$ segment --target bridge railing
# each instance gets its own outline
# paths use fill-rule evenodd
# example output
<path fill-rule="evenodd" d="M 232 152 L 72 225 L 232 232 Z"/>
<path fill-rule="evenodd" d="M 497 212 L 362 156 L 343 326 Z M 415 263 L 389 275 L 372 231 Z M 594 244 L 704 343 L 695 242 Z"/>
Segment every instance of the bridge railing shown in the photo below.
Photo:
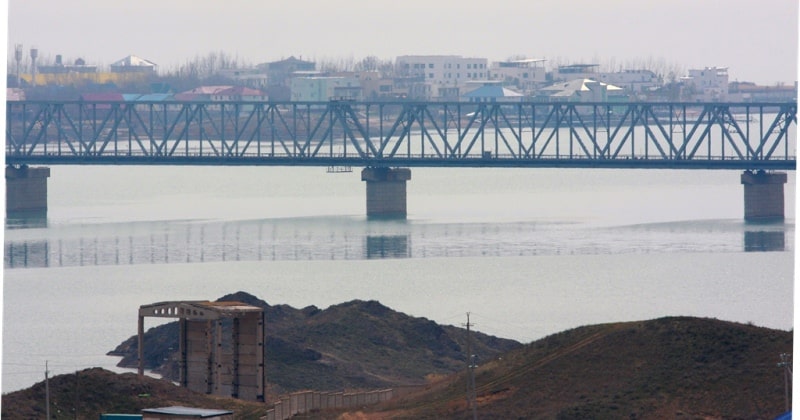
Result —
<path fill-rule="evenodd" d="M 223 164 L 290 164 L 327 165 L 333 162 L 355 164 L 514 166 L 558 164 L 631 166 L 630 162 L 647 161 L 650 165 L 711 166 L 720 161 L 748 168 L 795 168 L 797 119 L 795 103 L 556 103 L 368 102 L 335 101 L 314 103 L 230 102 L 66 102 L 8 101 L 7 105 L 6 154 L 7 163 L 70 163 Z"/>

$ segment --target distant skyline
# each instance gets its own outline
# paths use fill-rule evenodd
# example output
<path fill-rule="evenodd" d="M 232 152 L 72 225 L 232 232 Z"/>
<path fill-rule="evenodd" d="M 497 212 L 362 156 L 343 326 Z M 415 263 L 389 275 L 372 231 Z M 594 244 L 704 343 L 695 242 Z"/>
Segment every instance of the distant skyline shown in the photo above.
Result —
<path fill-rule="evenodd" d="M 340 0 L 334 3 L 305 0 L 262 2 L 246 0 L 118 0 L 9 0 L 7 12 L 7 54 L 13 54 L 15 44 L 22 44 L 26 56 L 33 45 L 39 49 L 39 57 L 52 60 L 59 53 L 66 61 L 82 57 L 90 64 L 105 66 L 130 54 L 155 62 L 162 71 L 173 69 L 195 57 L 221 51 L 251 65 L 294 56 L 312 60 L 360 59 L 371 55 L 390 60 L 400 55 L 456 55 L 487 58 L 491 63 L 513 56 L 543 58 L 552 63 L 614 63 L 616 68 L 627 64 L 654 61 L 689 69 L 718 66 L 729 68 L 730 80 L 749 81 L 761 84 L 792 83 L 798 78 L 798 2 L 794 0 L 609 0 L 601 1 L 567 0 L 497 0 L 490 2 L 408 0 L 398 3 L 375 0 Z"/>

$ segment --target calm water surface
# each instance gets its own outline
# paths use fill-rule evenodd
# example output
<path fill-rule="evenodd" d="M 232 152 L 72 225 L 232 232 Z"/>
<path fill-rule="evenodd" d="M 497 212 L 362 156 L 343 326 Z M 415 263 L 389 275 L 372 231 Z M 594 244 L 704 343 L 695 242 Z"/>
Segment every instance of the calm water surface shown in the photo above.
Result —
<path fill-rule="evenodd" d="M 273 304 L 325 307 L 354 299 L 374 299 L 398 311 L 446 324 L 461 325 L 469 311 L 478 331 L 526 342 L 579 325 L 680 315 L 711 317 L 787 330 L 793 328 L 794 172 L 785 188 L 787 220 L 782 224 L 756 225 L 743 223 L 742 189 L 737 171 L 536 170 L 492 169 L 413 169 L 408 186 L 408 219 L 404 221 L 370 221 L 365 219 L 365 189 L 358 173 L 326 174 L 323 168 L 53 167 L 49 185 L 50 212 L 45 222 L 7 220 L 5 233 L 2 390 L 7 393 L 43 380 L 45 360 L 56 375 L 96 365 L 115 370 L 117 359 L 104 354 L 135 333 L 138 306 L 165 300 L 214 299 L 241 289 Z M 158 322 L 148 318 L 146 328 Z"/>

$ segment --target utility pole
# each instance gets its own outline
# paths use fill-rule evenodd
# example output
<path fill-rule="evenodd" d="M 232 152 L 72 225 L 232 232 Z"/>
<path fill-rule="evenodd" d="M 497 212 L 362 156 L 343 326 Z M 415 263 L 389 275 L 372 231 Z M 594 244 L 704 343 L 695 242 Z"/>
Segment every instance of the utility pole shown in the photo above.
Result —
<path fill-rule="evenodd" d="M 790 409 L 789 388 L 789 382 L 791 379 L 792 374 L 791 367 L 791 362 L 789 362 L 789 354 L 785 353 L 780 353 L 781 362 L 777 365 L 784 368 L 785 395 L 785 410 L 787 413 Z"/>
<path fill-rule="evenodd" d="M 467 321 L 465 325 L 467 333 L 467 367 L 468 371 L 467 384 L 467 408 L 472 408 L 473 420 L 477 420 L 477 413 L 476 390 L 474 374 L 474 368 L 476 367 L 475 360 L 475 356 L 472 352 L 470 328 L 473 324 L 470 323 L 470 313 L 467 311 Z"/>
<path fill-rule="evenodd" d="M 49 382 L 48 373 L 49 375 L 48 366 L 48 361 L 46 361 L 45 377 L 46 393 L 46 420 L 50 420 L 50 401 L 49 386 Z"/>

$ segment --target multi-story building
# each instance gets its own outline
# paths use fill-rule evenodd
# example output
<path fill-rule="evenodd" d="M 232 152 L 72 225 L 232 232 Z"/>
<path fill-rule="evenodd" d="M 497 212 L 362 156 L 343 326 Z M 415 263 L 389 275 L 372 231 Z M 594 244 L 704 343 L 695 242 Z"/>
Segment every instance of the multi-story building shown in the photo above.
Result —
<path fill-rule="evenodd" d="M 707 67 L 703 69 L 690 69 L 688 76 L 681 78 L 684 90 L 693 100 L 704 102 L 724 101 L 727 100 L 729 82 L 727 68 L 713 67 Z"/>
<path fill-rule="evenodd" d="M 488 60 L 484 58 L 467 58 L 455 55 L 430 55 L 428 56 L 400 56 L 396 57 L 395 70 L 396 76 L 411 81 L 408 87 L 409 96 L 415 99 L 434 100 L 447 100 L 458 99 L 460 90 L 467 82 L 489 80 Z"/>
<path fill-rule="evenodd" d="M 546 59 L 521 59 L 519 60 L 513 60 L 497 62 L 493 63 L 489 71 L 490 79 L 494 81 L 500 81 L 507 86 L 512 86 L 524 93 L 530 95 L 539 87 L 547 83 L 546 74 L 546 70 L 544 66 Z"/>
<path fill-rule="evenodd" d="M 358 80 L 361 90 L 361 97 L 365 100 L 377 100 L 396 99 L 397 97 L 394 93 L 394 84 L 392 78 L 384 78 L 379 71 L 371 70 L 370 71 L 336 72 L 329 74 L 330 77 L 344 77 L 355 78 Z"/>
<path fill-rule="evenodd" d="M 316 67 L 315 63 L 292 57 L 287 59 L 268 63 L 262 63 L 257 66 L 258 70 L 267 71 L 268 79 L 267 93 L 271 100 L 282 101 L 289 100 L 291 97 L 290 85 L 293 74 L 297 72 L 315 71 Z"/>
<path fill-rule="evenodd" d="M 291 79 L 291 100 L 299 102 L 314 102 L 335 100 L 339 99 L 356 100 L 362 100 L 362 89 L 358 78 L 352 77 L 295 77 Z"/>

